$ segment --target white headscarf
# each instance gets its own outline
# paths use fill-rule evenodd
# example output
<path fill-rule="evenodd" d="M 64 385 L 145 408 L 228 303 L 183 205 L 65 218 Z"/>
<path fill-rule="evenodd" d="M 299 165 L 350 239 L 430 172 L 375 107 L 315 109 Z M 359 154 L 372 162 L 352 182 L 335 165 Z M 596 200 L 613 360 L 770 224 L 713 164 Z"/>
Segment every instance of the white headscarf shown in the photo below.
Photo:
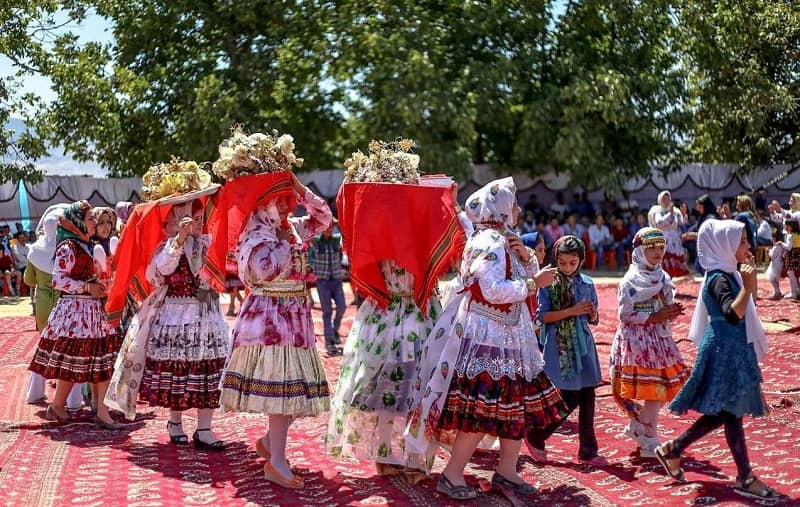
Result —
<path fill-rule="evenodd" d="M 645 250 L 652 242 L 660 242 L 663 246 L 665 242 L 663 232 L 657 228 L 645 227 L 638 231 L 633 241 L 633 251 L 631 264 L 620 285 L 619 290 L 624 292 L 633 302 L 647 301 L 660 292 L 666 286 L 673 290 L 674 288 L 671 278 L 663 271 L 661 265 L 652 266 L 646 261 Z"/>
<path fill-rule="evenodd" d="M 467 198 L 465 212 L 472 223 L 478 227 L 483 225 L 502 224 L 509 229 L 513 226 L 513 208 L 516 201 L 516 187 L 512 177 L 507 177 L 490 182 Z"/>
<path fill-rule="evenodd" d="M 710 271 L 719 270 L 732 275 L 741 287 L 743 283 L 741 275 L 737 269 L 737 261 L 735 255 L 741 240 L 745 225 L 735 220 L 726 220 L 708 219 L 701 226 L 698 232 L 697 248 L 699 261 L 706 271 L 705 281 Z M 765 333 L 758 316 L 754 302 L 751 297 L 748 302 L 745 315 L 747 342 L 753 345 L 759 362 L 765 356 L 768 350 L 768 345 Z M 703 299 L 699 296 L 692 320 L 689 337 L 694 343 L 699 344 L 709 321 L 708 311 Z"/>
<path fill-rule="evenodd" d="M 30 246 L 27 259 L 33 266 L 42 271 L 49 274 L 53 272 L 55 252 L 57 245 L 57 230 L 59 217 L 63 215 L 64 207 L 50 207 L 37 226 L 38 239 Z"/>
<path fill-rule="evenodd" d="M 656 227 L 656 218 L 660 215 L 668 213 L 670 211 L 670 207 L 664 207 L 661 203 L 664 197 L 671 197 L 670 191 L 664 190 L 658 194 L 658 199 L 656 204 L 649 209 L 648 214 L 648 222 L 651 227 Z M 672 206 L 671 209 L 676 216 L 676 219 L 678 223 L 682 222 L 682 213 L 679 208 Z"/>

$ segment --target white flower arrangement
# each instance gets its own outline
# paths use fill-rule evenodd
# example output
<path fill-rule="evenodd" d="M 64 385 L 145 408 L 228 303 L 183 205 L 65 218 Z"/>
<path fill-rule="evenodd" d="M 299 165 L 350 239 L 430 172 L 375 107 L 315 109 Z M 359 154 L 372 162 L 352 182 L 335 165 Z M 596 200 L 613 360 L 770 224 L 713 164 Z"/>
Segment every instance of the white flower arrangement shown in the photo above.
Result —
<path fill-rule="evenodd" d="M 269 173 L 289 170 L 293 167 L 301 167 L 304 159 L 296 157 L 294 152 L 295 146 L 292 136 L 288 134 L 280 134 L 277 130 L 273 130 L 271 134 L 255 133 L 249 135 L 245 134 L 241 125 L 237 125 L 232 130 L 231 136 L 219 145 L 219 157 L 212 167 L 214 174 L 227 180 L 242 176 L 264 173 Z"/>
<path fill-rule="evenodd" d="M 401 138 L 391 143 L 373 140 L 369 143 L 368 150 L 370 154 L 366 155 L 359 150 L 353 153 L 350 158 L 345 161 L 345 171 L 344 182 L 378 182 L 414 184 L 418 183 L 420 175 L 418 169 L 420 160 L 419 156 L 410 152 L 414 145 L 414 140 Z"/>
<path fill-rule="evenodd" d="M 143 176 L 142 199 L 147 200 L 153 200 L 172 195 L 207 189 L 211 184 L 211 177 L 209 173 L 200 168 L 195 161 L 183 161 L 179 158 L 173 157 L 169 163 L 162 163 L 151 166 Z"/>

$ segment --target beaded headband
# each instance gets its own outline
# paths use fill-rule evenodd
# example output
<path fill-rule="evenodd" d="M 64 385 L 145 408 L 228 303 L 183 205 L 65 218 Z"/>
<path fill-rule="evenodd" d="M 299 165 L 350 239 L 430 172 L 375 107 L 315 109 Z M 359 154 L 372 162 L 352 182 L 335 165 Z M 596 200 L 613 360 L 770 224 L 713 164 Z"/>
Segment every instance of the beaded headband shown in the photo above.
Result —
<path fill-rule="evenodd" d="M 643 246 L 646 248 L 660 246 L 665 246 L 666 242 L 663 232 L 659 229 L 651 227 L 645 227 L 638 231 L 633 240 L 632 246 L 635 248 L 639 246 Z"/>

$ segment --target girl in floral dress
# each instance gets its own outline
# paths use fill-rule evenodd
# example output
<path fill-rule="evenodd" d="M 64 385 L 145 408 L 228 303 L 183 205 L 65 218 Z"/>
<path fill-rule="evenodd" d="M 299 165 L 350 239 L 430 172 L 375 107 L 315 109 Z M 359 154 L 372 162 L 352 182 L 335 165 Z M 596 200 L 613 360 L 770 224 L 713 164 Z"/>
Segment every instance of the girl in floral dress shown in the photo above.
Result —
<path fill-rule="evenodd" d="M 294 419 L 301 417 L 314 417 L 329 409 L 329 389 L 322 363 L 316 348 L 309 290 L 306 285 L 307 267 L 305 243 L 330 226 L 332 215 L 327 203 L 304 186 L 291 174 L 297 202 L 307 210 L 309 216 L 288 218 L 294 210 L 294 200 L 283 197 L 274 198 L 254 210 L 239 238 L 238 255 L 239 276 L 249 291 L 241 308 L 232 333 L 233 347 L 223 380 L 222 406 L 229 411 L 260 412 L 269 415 L 268 432 L 255 443 L 258 455 L 267 459 L 264 469 L 266 479 L 283 487 L 298 489 L 304 486 L 304 481 L 290 470 L 286 457 L 286 445 L 289 426 Z"/>
<path fill-rule="evenodd" d="M 192 438 L 195 447 L 215 451 L 223 450 L 225 444 L 212 433 L 211 426 L 214 408 L 219 407 L 221 373 L 229 351 L 229 334 L 227 325 L 221 313 L 218 295 L 210 289 L 206 279 L 201 274 L 205 253 L 212 239 L 203 233 L 203 212 L 200 199 L 196 199 L 189 202 L 173 205 L 164 224 L 164 230 L 167 240 L 156 249 L 147 271 L 148 280 L 161 296 L 149 302 L 157 307 L 146 348 L 146 359 L 140 397 L 151 405 L 169 408 L 168 432 L 171 442 L 176 445 L 188 445 L 188 439 L 182 427 L 182 413 L 190 409 L 197 409 L 197 428 Z"/>
<path fill-rule="evenodd" d="M 52 281 L 55 254 L 57 245 L 57 232 L 59 220 L 65 210 L 70 205 L 64 204 L 48 208 L 37 226 L 38 240 L 31 245 L 28 255 L 28 263 L 24 275 L 24 282 L 34 290 L 34 303 L 36 326 L 37 332 L 41 333 L 47 325 L 49 317 L 60 295 L 59 291 L 53 288 Z M 29 380 L 26 401 L 30 403 L 37 403 L 46 400 L 46 382 L 43 376 L 31 371 Z M 83 397 L 80 384 L 75 384 L 67 397 L 66 406 L 69 410 L 79 410 L 83 402 Z"/>
<path fill-rule="evenodd" d="M 666 242 L 666 249 L 662 265 L 663 269 L 673 278 L 685 276 L 689 273 L 681 238 L 681 229 L 686 219 L 679 209 L 673 206 L 671 195 L 669 191 L 662 191 L 658 197 L 658 203 L 651 208 L 648 214 L 649 226 L 663 230 Z"/>
<path fill-rule="evenodd" d="M 659 444 L 657 429 L 659 411 L 665 402 L 670 402 L 683 385 L 690 372 L 672 338 L 671 321 L 683 313 L 682 305 L 673 302 L 674 286 L 669 275 L 662 270 L 660 264 L 664 252 L 665 242 L 663 233 L 658 229 L 646 227 L 637 232 L 633 240 L 632 262 L 618 289 L 619 315 L 620 322 L 612 344 L 610 357 L 612 389 L 615 401 L 631 419 L 624 433 L 638 442 L 641 457 L 655 458 L 654 450 Z M 643 400 L 643 405 L 634 400 Z"/>
<path fill-rule="evenodd" d="M 491 483 L 521 494 L 532 494 L 536 490 L 518 475 L 516 467 L 522 439 L 529 427 L 544 427 L 560 419 L 567 411 L 557 390 L 543 371 L 544 362 L 538 347 L 525 300 L 537 285 L 546 286 L 553 280 L 553 269 L 541 270 L 532 278 L 538 266 L 532 254 L 510 230 L 516 222 L 520 210 L 516 202 L 516 190 L 512 177 L 491 182 L 468 198 L 466 212 L 474 223 L 475 233 L 468 239 L 460 272 L 466 290 L 463 296 L 447 308 L 458 304 L 457 311 L 439 320 L 426 341 L 406 436 L 407 444 L 412 452 L 425 453 L 440 444 L 452 446 L 451 457 L 437 484 L 437 490 L 456 500 L 476 498 L 476 492 L 466 484 L 463 472 L 475 449 L 486 435 L 500 438 L 500 459 Z"/>
<path fill-rule="evenodd" d="M 211 289 L 204 267 L 211 238 L 204 231 L 203 202 L 200 198 L 216 192 L 219 186 L 210 184 L 210 175 L 198 167 L 195 162 L 173 159 L 170 163 L 153 165 L 144 176 L 143 194 L 153 201 L 145 205 L 154 206 L 136 225 L 142 236 L 126 236 L 123 241 L 136 237 L 136 241 L 125 244 L 118 254 L 120 266 L 136 262 L 135 274 L 140 266 L 151 289 L 131 322 L 105 403 L 124 412 L 129 419 L 134 419 L 137 397 L 152 406 L 168 408 L 167 432 L 172 445 L 184 446 L 190 443 L 182 425 L 183 411 L 197 409 L 197 427 L 192 438 L 195 448 L 219 452 L 225 446 L 211 430 L 213 412 L 219 405 L 221 373 L 229 351 L 228 327 L 220 311 L 218 295 Z"/>
<path fill-rule="evenodd" d="M 84 200 L 72 204 L 60 219 L 57 235 L 57 246 L 53 271 L 53 288 L 62 293 L 49 318 L 29 369 L 45 378 L 58 380 L 55 396 L 47 411 L 47 417 L 62 421 L 67 420 L 66 403 L 67 396 L 75 383 L 89 382 L 100 398 L 104 395 L 113 371 L 114 362 L 122 340 L 118 330 L 109 325 L 103 306 L 103 300 L 108 290 L 102 283 L 98 282 L 90 247 L 90 237 L 95 234 L 96 220 L 90 213 L 91 205 Z M 123 427 L 112 419 L 107 408 L 102 403 L 98 410 L 95 421 L 98 426 L 107 429 L 119 429 Z"/>

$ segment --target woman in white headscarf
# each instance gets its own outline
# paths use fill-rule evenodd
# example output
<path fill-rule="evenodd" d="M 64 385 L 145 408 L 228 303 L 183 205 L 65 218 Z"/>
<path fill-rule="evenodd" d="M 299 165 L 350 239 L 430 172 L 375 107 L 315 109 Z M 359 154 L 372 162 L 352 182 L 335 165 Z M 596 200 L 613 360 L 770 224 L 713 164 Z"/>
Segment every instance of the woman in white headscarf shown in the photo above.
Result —
<path fill-rule="evenodd" d="M 669 475 L 678 480 L 684 480 L 684 470 L 680 467 L 681 455 L 686 448 L 719 427 L 724 426 L 727 442 L 739 472 L 734 487 L 736 493 L 755 498 L 774 498 L 779 495 L 753 475 L 747 451 L 743 426 L 744 415 L 761 416 L 766 415 L 767 409 L 761 389 L 762 376 L 759 366 L 768 349 L 765 334 L 760 322 L 753 299 L 757 288 L 757 273 L 743 224 L 737 221 L 711 219 L 703 224 L 698 233 L 698 257 L 706 272 L 704 281 L 692 321 L 689 338 L 700 346 L 690 377 L 670 405 L 671 412 L 681 415 L 693 409 L 703 415 L 678 437 L 656 448 L 657 457 Z"/>
<path fill-rule="evenodd" d="M 530 494 L 536 491 L 517 474 L 516 465 L 522 441 L 529 427 L 544 427 L 561 418 L 567 410 L 557 390 L 543 371 L 544 364 L 525 299 L 536 287 L 549 285 L 553 281 L 554 269 L 544 269 L 537 272 L 538 264 L 532 253 L 510 229 L 516 222 L 520 209 L 516 201 L 516 188 L 511 177 L 489 183 L 467 199 L 466 210 L 475 227 L 464 251 L 460 274 L 465 290 L 464 296 L 449 305 L 459 304 L 454 315 L 439 320 L 425 343 L 406 440 L 413 452 L 426 453 L 431 445 L 452 444 L 451 457 L 437 484 L 437 490 L 456 500 L 474 499 L 477 493 L 466 485 L 463 475 L 466 464 L 485 435 L 500 438 L 500 459 L 492 480 L 493 485 L 521 494 Z"/>
<path fill-rule="evenodd" d="M 678 207 L 674 207 L 670 192 L 665 190 L 659 194 L 657 204 L 652 207 L 648 213 L 649 225 L 663 231 L 666 242 L 665 254 L 662 263 L 662 268 L 673 278 L 683 277 L 689 274 L 688 266 L 681 238 L 681 229 L 686 219 Z"/>

